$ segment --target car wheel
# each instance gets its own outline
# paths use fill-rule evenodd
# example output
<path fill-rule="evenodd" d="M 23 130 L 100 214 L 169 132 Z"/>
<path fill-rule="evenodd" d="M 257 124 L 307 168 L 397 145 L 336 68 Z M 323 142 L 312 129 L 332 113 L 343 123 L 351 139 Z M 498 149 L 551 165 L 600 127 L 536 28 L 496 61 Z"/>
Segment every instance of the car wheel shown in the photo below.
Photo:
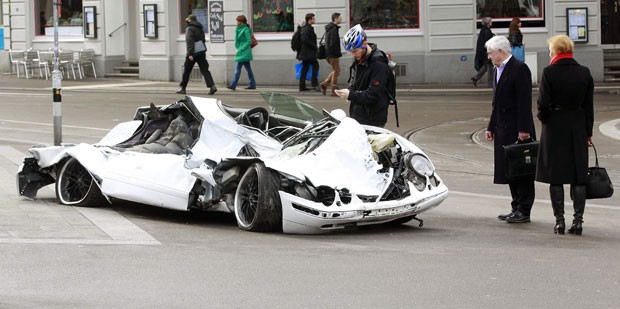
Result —
<path fill-rule="evenodd" d="M 240 181 L 235 194 L 234 207 L 235 214 L 239 228 L 243 230 L 256 232 L 275 231 L 281 230 L 282 222 L 282 215 L 281 202 L 278 191 L 280 186 L 279 175 L 275 172 L 269 169 L 262 163 L 255 163 L 250 166 L 242 177 Z"/>
<path fill-rule="evenodd" d="M 58 174 L 55 186 L 56 196 L 59 202 L 64 205 L 87 206 L 97 206 L 102 204 L 105 200 L 101 192 L 99 187 L 95 182 L 92 176 L 76 159 L 71 157 L 64 162 Z"/>

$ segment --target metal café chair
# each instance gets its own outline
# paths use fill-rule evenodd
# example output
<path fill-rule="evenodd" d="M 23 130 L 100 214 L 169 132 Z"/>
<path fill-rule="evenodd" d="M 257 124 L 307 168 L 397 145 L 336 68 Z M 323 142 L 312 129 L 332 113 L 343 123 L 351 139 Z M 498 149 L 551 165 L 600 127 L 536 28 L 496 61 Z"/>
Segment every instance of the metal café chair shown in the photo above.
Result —
<path fill-rule="evenodd" d="M 54 56 L 54 52 L 52 51 L 38 51 L 38 58 L 39 74 L 41 78 L 42 76 L 42 72 L 40 71 L 44 70 L 46 81 L 50 76 L 51 78 L 51 69 L 50 69 L 53 65 Z"/>
<path fill-rule="evenodd" d="M 24 60 L 24 51 L 22 50 L 17 50 L 9 49 L 9 56 L 11 64 L 11 74 L 13 74 L 13 69 L 16 73 L 18 78 L 19 78 L 19 62 Z"/>
<path fill-rule="evenodd" d="M 69 74 L 68 70 L 70 68 L 73 75 L 73 79 L 76 79 L 74 63 L 74 52 L 71 50 L 61 50 L 63 51 L 59 51 L 59 65 L 61 69 L 61 71 L 66 72 L 67 78 Z"/>
<path fill-rule="evenodd" d="M 80 76 L 80 78 L 84 78 L 85 74 L 85 68 L 89 66 L 92 70 L 94 78 L 96 78 L 97 77 L 94 62 L 94 56 L 95 54 L 94 49 L 82 49 L 78 54 L 78 58 L 77 62 L 78 72 Z"/>
<path fill-rule="evenodd" d="M 29 79 L 29 70 L 33 75 L 35 66 L 38 66 L 38 52 L 35 50 L 30 49 L 25 52 L 24 53 L 24 59 L 17 62 L 18 76 L 19 78 L 19 67 L 23 65 L 25 73 L 27 79 Z"/>

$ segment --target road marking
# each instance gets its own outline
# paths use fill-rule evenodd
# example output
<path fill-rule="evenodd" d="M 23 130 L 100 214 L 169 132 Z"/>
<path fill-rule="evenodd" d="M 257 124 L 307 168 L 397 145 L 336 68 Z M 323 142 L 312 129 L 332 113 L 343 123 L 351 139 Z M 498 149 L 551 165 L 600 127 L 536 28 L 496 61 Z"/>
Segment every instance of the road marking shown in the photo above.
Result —
<path fill-rule="evenodd" d="M 81 215 L 109 237 L 111 239 L 59 238 L 7 238 L 0 237 L 0 243 L 46 244 L 77 244 L 96 245 L 100 244 L 111 245 L 159 245 L 161 243 L 129 220 L 110 208 L 105 207 L 97 208 L 79 207 L 63 206 L 70 207 Z M 0 159 L 13 165 L 17 166 L 21 164 L 25 155 L 13 147 L 9 146 L 0 146 Z M 0 197 L 3 207 L 18 207 L 10 203 L 11 197 Z M 3 184 L 15 181 L 14 178 L 11 180 L 4 179 L 0 180 Z M 15 190 L 14 186 L 3 186 L 4 190 Z M 49 186 L 42 188 L 42 190 L 49 190 L 53 195 L 53 189 Z M 5 215 L 11 216 L 10 209 L 4 212 Z M 16 209 L 14 215 L 17 219 L 20 214 Z M 12 229 L 20 229 L 13 225 Z M 79 225 L 76 228 L 79 233 Z M 2 175 L 7 173 L 0 173 Z"/>
<path fill-rule="evenodd" d="M 513 200 L 510 197 L 502 195 L 498 195 L 484 194 L 467 192 L 450 190 L 448 195 L 453 194 L 471 197 L 482 198 L 488 198 L 505 200 L 509 201 Z M 586 206 L 589 208 L 610 209 L 611 210 L 620 210 L 620 207 L 616 206 L 603 205 L 593 204 L 588 202 Z M 551 204 L 550 200 L 535 199 L 535 203 Z"/>
<path fill-rule="evenodd" d="M 154 82 L 151 81 L 147 82 L 131 82 L 127 83 L 107 84 L 88 85 L 64 87 L 61 89 L 66 90 L 90 89 L 108 88 L 121 87 L 133 86 L 154 85 L 160 84 L 163 82 Z M 49 88 L 50 90 L 53 88 Z"/>
<path fill-rule="evenodd" d="M 51 97 L 53 95 L 45 93 L 16 93 L 0 92 L 0 95 L 7 96 L 49 96 Z"/>
<path fill-rule="evenodd" d="M 48 126 L 53 126 L 53 124 L 49 123 L 32 122 L 28 121 L 21 121 L 4 119 L 0 119 L 0 122 L 14 123 L 21 124 L 33 125 Z M 90 127 L 79 126 L 63 125 L 63 128 L 88 129 L 87 130 L 108 131 L 111 129 L 102 128 Z"/>
<path fill-rule="evenodd" d="M 617 127 L 620 122 L 620 119 L 615 119 L 602 123 L 599 127 L 599 131 L 604 135 L 613 139 L 620 140 L 620 132 Z"/>

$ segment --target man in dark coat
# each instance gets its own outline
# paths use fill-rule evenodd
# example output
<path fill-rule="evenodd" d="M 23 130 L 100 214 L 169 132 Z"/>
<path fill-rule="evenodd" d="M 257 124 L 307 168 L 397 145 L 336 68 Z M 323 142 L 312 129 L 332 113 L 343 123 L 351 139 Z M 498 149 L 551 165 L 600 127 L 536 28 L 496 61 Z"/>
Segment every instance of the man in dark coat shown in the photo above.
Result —
<path fill-rule="evenodd" d="M 308 13 L 305 17 L 305 22 L 299 31 L 301 35 L 301 48 L 297 54 L 297 59 L 302 61 L 302 67 L 299 80 L 299 91 L 305 91 L 312 90 L 306 87 L 306 75 L 311 64 L 312 66 L 312 76 L 311 81 L 312 89 L 316 91 L 321 91 L 318 86 L 318 73 L 319 65 L 317 59 L 317 50 L 318 52 L 317 37 L 312 25 L 316 22 L 314 13 Z"/>
<path fill-rule="evenodd" d="M 332 68 L 332 70 L 324 81 L 320 84 L 323 95 L 326 95 L 327 87 L 331 86 L 331 96 L 337 96 L 334 90 L 338 89 L 337 82 L 340 72 L 340 67 L 339 60 L 342 56 L 339 32 L 340 27 L 339 25 L 342 21 L 341 14 L 336 12 L 331 15 L 332 22 L 331 22 L 325 26 L 325 42 L 326 60 Z"/>
<path fill-rule="evenodd" d="M 477 72 L 475 76 L 471 78 L 472 83 L 476 86 L 478 82 L 482 77 L 487 72 L 487 83 L 488 87 L 492 87 L 493 79 L 493 64 L 489 60 L 487 56 L 487 51 L 485 45 L 486 42 L 494 36 L 490 28 L 492 25 L 492 19 L 489 17 L 484 17 L 481 22 L 482 22 L 482 26 L 477 40 L 476 49 L 476 53 L 474 63 L 474 67 Z"/>
<path fill-rule="evenodd" d="M 515 143 L 517 141 L 525 141 L 535 138 L 535 131 L 532 112 L 532 87 L 531 72 L 527 65 L 512 57 L 510 44 L 505 36 L 496 36 L 487 41 L 486 45 L 488 56 L 495 68 L 493 91 L 492 111 L 486 133 L 487 140 L 494 140 L 494 184 L 509 184 L 512 200 L 511 204 L 512 208 L 510 213 L 498 215 L 499 219 L 512 223 L 530 222 L 530 211 L 535 198 L 534 179 L 515 181 L 510 181 L 505 177 L 504 158 L 503 146 Z"/>
<path fill-rule="evenodd" d="M 386 88 L 388 81 L 388 76 L 392 73 L 388 65 L 388 60 L 386 55 L 383 51 L 379 50 L 377 45 L 372 43 L 367 42 L 365 33 L 359 24 L 349 29 L 343 40 L 343 44 L 346 50 L 350 52 L 354 58 L 351 68 L 350 85 L 347 89 L 342 89 L 336 90 L 336 94 L 345 100 L 350 100 L 349 116 L 357 121 L 361 124 L 383 127 L 387 122 L 388 100 Z"/>
<path fill-rule="evenodd" d="M 195 15 L 189 15 L 186 19 L 187 26 L 186 29 L 186 59 L 184 65 L 184 71 L 180 87 L 176 92 L 179 94 L 186 94 L 186 87 L 189 81 L 190 75 L 195 63 L 198 63 L 199 67 L 208 88 L 210 88 L 209 95 L 214 94 L 217 90 L 211 74 L 209 70 L 209 65 L 206 56 L 206 52 L 205 35 L 202 24 L 198 22 Z"/>

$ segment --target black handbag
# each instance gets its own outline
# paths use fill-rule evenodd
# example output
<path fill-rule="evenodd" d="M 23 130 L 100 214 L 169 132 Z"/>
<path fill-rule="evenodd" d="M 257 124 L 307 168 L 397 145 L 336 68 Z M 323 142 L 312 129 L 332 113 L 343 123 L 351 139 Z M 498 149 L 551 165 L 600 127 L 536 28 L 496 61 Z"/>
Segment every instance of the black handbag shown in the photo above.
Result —
<path fill-rule="evenodd" d="M 321 39 L 318 47 L 317 58 L 320 59 L 325 59 L 326 57 L 326 48 L 325 43 L 323 43 L 325 34 L 323 35 Z"/>
<path fill-rule="evenodd" d="M 599 167 L 598 156 L 596 149 L 592 143 L 595 154 L 595 167 L 589 167 L 586 182 L 586 198 L 591 199 L 608 198 L 613 195 L 614 189 L 611 181 L 605 168 Z"/>
<path fill-rule="evenodd" d="M 538 154 L 539 142 L 532 139 L 525 141 L 518 141 L 513 144 L 503 146 L 505 161 L 505 175 L 508 181 L 527 180 L 533 180 L 535 177 L 536 169 L 536 165 Z"/>

